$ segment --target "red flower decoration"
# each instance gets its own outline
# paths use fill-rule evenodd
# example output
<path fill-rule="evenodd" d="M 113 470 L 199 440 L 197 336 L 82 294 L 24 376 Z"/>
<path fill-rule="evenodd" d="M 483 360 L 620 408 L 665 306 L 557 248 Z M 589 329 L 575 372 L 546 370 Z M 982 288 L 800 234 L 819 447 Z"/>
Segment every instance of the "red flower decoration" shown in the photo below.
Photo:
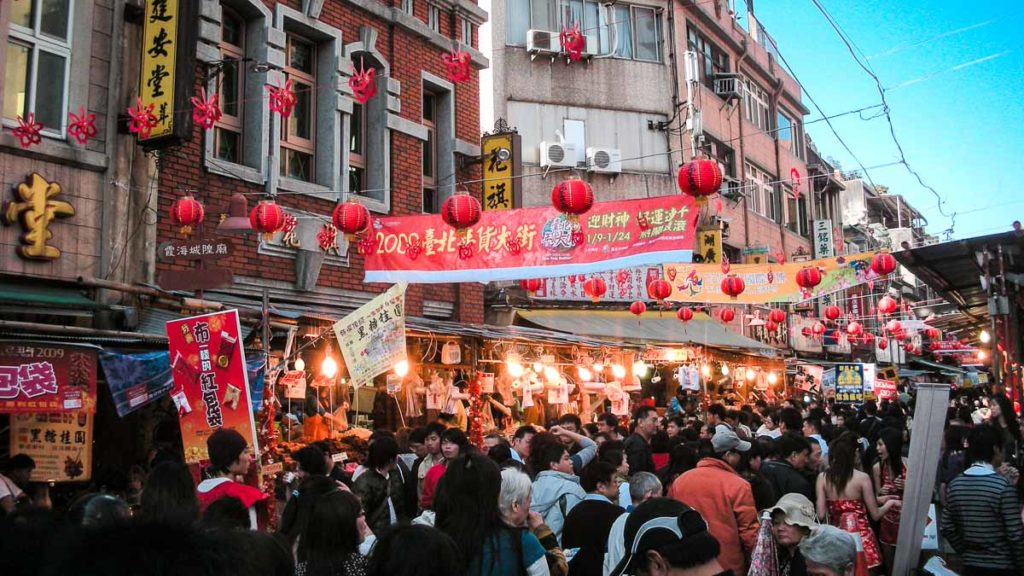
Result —
<path fill-rule="evenodd" d="M 472 245 L 469 243 L 464 243 L 459 246 L 458 251 L 458 255 L 460 259 L 465 260 L 473 257 L 474 251 Z"/>
<path fill-rule="evenodd" d="M 28 148 L 41 142 L 41 137 L 40 133 L 44 125 L 35 121 L 35 117 L 33 113 L 29 113 L 27 119 L 23 119 L 20 115 L 17 118 L 18 126 L 11 131 L 19 140 L 21 147 Z"/>
<path fill-rule="evenodd" d="M 217 121 L 219 121 L 222 115 L 219 105 L 219 95 L 214 93 L 208 99 L 204 88 L 200 88 L 200 93 L 198 97 L 192 96 L 191 101 L 193 108 L 193 120 L 204 129 L 211 129 Z"/>
<path fill-rule="evenodd" d="M 579 61 L 582 57 L 582 53 L 585 47 L 586 40 L 580 30 L 578 21 L 572 28 L 567 27 L 563 27 L 559 37 L 560 43 L 562 50 L 568 57 L 570 61 L 575 62 Z"/>
<path fill-rule="evenodd" d="M 728 275 L 730 271 L 731 267 L 730 261 L 727 256 L 723 254 L 721 260 L 721 270 L 723 274 Z"/>
<path fill-rule="evenodd" d="M 469 81 L 471 77 L 471 56 L 468 52 L 452 50 L 451 52 L 442 56 L 443 61 L 445 65 L 448 80 L 454 83 L 461 83 Z"/>
<path fill-rule="evenodd" d="M 292 80 L 287 80 L 283 86 L 274 86 L 268 85 L 267 88 L 270 92 L 269 97 L 269 109 L 273 112 L 277 112 L 283 117 L 288 117 L 297 100 L 297 98 L 292 88 Z"/>
<path fill-rule="evenodd" d="M 372 67 L 368 69 L 364 69 L 364 63 L 360 59 L 360 67 L 348 80 L 349 85 L 353 92 L 354 99 L 361 104 L 365 104 L 368 101 L 376 94 L 377 90 L 375 78 L 376 74 L 376 69 Z"/>
<path fill-rule="evenodd" d="M 331 224 L 324 224 L 317 233 L 316 238 L 319 246 L 324 252 L 328 253 L 333 252 L 337 253 L 338 249 L 337 242 L 337 229 Z"/>
<path fill-rule="evenodd" d="M 377 246 L 376 241 L 372 235 L 367 235 L 358 242 L 357 249 L 358 253 L 365 256 L 376 250 Z"/>
<path fill-rule="evenodd" d="M 417 240 L 414 243 L 407 240 L 405 242 L 405 247 L 406 255 L 412 260 L 416 260 L 423 250 L 423 245 L 421 241 Z"/>
<path fill-rule="evenodd" d="M 87 144 L 88 140 L 96 136 L 98 131 L 95 125 L 96 116 L 92 113 L 87 113 L 84 106 L 80 106 L 79 115 L 69 112 L 69 118 L 68 133 L 83 145 Z"/>
<path fill-rule="evenodd" d="M 136 108 L 128 108 L 129 121 L 128 128 L 131 133 L 136 134 L 139 138 L 144 139 L 148 138 L 153 128 L 157 126 L 159 121 L 154 112 L 154 104 L 143 105 L 141 98 L 137 98 Z"/>

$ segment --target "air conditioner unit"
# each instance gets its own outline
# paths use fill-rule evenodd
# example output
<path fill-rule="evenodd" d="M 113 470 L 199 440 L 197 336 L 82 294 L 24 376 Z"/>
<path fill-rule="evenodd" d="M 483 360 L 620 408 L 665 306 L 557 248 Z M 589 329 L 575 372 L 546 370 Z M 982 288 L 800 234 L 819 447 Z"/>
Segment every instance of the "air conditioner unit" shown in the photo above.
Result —
<path fill-rule="evenodd" d="M 586 152 L 587 166 L 588 172 L 616 174 L 622 172 L 621 159 L 621 151 L 616 149 L 593 147 L 587 147 Z"/>
<path fill-rule="evenodd" d="M 528 30 L 527 41 L 527 50 L 531 55 L 544 54 L 558 54 L 561 48 L 558 34 L 554 32 L 541 30 L 532 30 Z"/>
<path fill-rule="evenodd" d="M 599 55 L 599 38 L 595 35 L 585 35 L 585 47 L 583 53 L 586 56 L 594 56 Z"/>
<path fill-rule="evenodd" d="M 743 84 L 742 77 L 738 74 L 728 73 L 714 74 L 714 90 L 716 94 L 726 100 L 738 99 L 742 96 Z"/>
<path fill-rule="evenodd" d="M 540 142 L 540 166 L 544 168 L 553 167 L 576 167 L 576 147 L 574 143 L 568 142 Z"/>

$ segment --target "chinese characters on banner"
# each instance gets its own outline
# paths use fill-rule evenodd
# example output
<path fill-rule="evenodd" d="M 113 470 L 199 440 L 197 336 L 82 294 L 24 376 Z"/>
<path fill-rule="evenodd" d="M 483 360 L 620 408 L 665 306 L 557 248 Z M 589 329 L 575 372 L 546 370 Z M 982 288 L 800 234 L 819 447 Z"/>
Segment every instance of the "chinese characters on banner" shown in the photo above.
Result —
<path fill-rule="evenodd" d="M 91 413 L 96 410 L 97 348 L 92 346 L 80 346 L 34 342 L 22 342 L 2 341 L 0 345 L 0 413 L 85 411 Z"/>
<path fill-rule="evenodd" d="M 826 258 L 833 257 L 835 253 L 834 249 L 832 221 L 830 219 L 813 221 L 812 239 L 813 249 L 813 254 L 815 258 Z"/>
<path fill-rule="evenodd" d="M 459 235 L 437 215 L 407 216 L 373 218 L 372 230 L 375 249 L 366 256 L 366 282 L 406 282 L 429 283 L 480 282 L 594 273 L 633 266 L 659 265 L 665 262 L 690 262 L 695 236 L 695 225 L 698 214 L 692 197 L 678 194 L 662 197 L 596 203 L 590 211 L 578 219 L 585 241 L 576 245 L 572 223 L 553 207 L 485 211 L 478 224 L 464 231 L 473 257 L 459 258 Z M 415 256 L 407 248 L 416 244 Z"/>
<path fill-rule="evenodd" d="M 36 465 L 31 476 L 32 482 L 80 482 L 90 480 L 92 467 L 93 414 L 82 411 L 77 412 L 22 414 L 11 416 L 10 454 L 24 453 L 32 457 Z"/>
<path fill-rule="evenodd" d="M 205 463 L 208 459 L 206 440 L 212 432 L 222 427 L 234 429 L 245 437 L 254 452 L 258 452 L 247 372 L 240 335 L 239 315 L 235 309 L 227 311 L 170 321 L 166 324 L 171 368 L 174 380 L 171 396 L 178 410 L 186 463 L 190 464 Z"/>
<path fill-rule="evenodd" d="M 484 136 L 481 142 L 483 187 L 482 188 L 482 206 L 484 210 L 509 210 L 514 208 L 516 199 L 516 189 L 518 182 L 514 174 L 516 163 L 516 138 L 519 136 L 511 131 Z M 508 159 L 502 160 L 500 155 L 507 150 Z"/>
<path fill-rule="evenodd" d="M 697 231 L 697 243 L 694 250 L 693 263 L 718 264 L 721 262 L 722 246 L 722 237 L 720 229 L 710 229 L 704 228 Z"/>
<path fill-rule="evenodd" d="M 405 328 L 405 296 L 406 284 L 400 282 L 349 315 L 335 323 L 333 327 L 349 373 L 350 380 L 355 387 L 371 383 L 374 377 L 391 369 L 396 363 L 407 359 Z"/>
<path fill-rule="evenodd" d="M 616 271 L 605 271 L 585 276 L 562 276 L 542 279 L 542 287 L 532 295 L 532 300 L 555 300 L 588 301 L 592 299 L 584 293 L 583 286 L 586 278 L 595 277 L 603 278 L 608 289 L 601 300 L 607 302 L 628 302 L 648 298 L 647 286 L 651 281 L 661 278 L 661 267 L 635 267 Z"/>
<path fill-rule="evenodd" d="M 880 379 L 876 378 L 874 386 L 874 394 L 879 401 L 886 400 L 892 401 L 897 399 L 898 395 L 897 385 L 895 381 Z"/>
<path fill-rule="evenodd" d="M 836 394 L 835 399 L 837 403 L 845 403 L 858 404 L 864 402 L 864 366 L 858 363 L 856 364 L 837 364 L 835 368 L 836 372 Z"/>

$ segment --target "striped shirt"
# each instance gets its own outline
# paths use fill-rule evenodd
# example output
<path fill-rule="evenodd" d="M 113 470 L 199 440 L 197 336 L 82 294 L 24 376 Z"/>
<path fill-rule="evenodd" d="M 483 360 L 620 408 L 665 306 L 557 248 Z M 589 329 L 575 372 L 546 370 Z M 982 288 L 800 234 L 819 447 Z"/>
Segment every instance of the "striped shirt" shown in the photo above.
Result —
<path fill-rule="evenodd" d="M 1021 518 L 1021 508 L 1015 490 L 1004 477 L 996 473 L 990 465 L 976 464 L 950 482 L 947 489 L 947 503 L 941 522 L 941 532 L 963 559 L 965 565 L 976 568 L 1012 570 L 1024 575 L 1024 525 Z"/>

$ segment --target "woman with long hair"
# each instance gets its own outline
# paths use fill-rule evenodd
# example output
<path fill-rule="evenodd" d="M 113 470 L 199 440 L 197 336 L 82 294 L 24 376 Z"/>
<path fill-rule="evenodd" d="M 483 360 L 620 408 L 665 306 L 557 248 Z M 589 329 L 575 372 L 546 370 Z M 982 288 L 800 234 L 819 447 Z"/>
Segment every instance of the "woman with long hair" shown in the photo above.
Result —
<path fill-rule="evenodd" d="M 878 502 L 884 504 L 890 501 L 897 501 L 897 505 L 882 517 L 879 527 L 879 539 L 887 566 L 892 567 L 899 530 L 900 514 L 907 471 L 907 460 L 902 456 L 903 442 L 902 430 L 892 428 L 885 428 L 880 433 L 876 446 L 878 461 L 872 466 L 872 474 Z"/>
<path fill-rule="evenodd" d="M 548 576 L 549 572 L 544 549 L 536 536 L 522 527 L 509 525 L 499 506 L 502 478 L 496 463 L 475 451 L 451 460 L 439 484 L 434 504 L 436 516 L 435 526 L 454 540 L 462 555 L 462 573 L 471 576 Z"/>
<path fill-rule="evenodd" d="M 357 550 L 365 532 L 360 525 L 360 520 L 364 515 L 358 498 L 347 491 L 335 490 L 318 498 L 299 538 L 296 554 L 296 576 L 366 576 L 368 560 Z"/>
<path fill-rule="evenodd" d="M 896 500 L 886 501 L 880 508 L 877 502 L 870 477 L 856 468 L 859 443 L 854 433 L 844 433 L 829 445 L 829 469 L 819 474 L 816 485 L 816 509 L 819 519 L 827 519 L 830 524 L 860 536 L 869 568 L 876 568 L 882 564 L 882 558 L 877 541 L 870 525 L 868 517 L 878 522 L 889 510 L 898 505 Z"/>
<path fill-rule="evenodd" d="M 668 490 L 679 475 L 694 468 L 699 460 L 696 448 L 697 443 L 693 442 L 687 442 L 672 447 L 669 454 L 669 462 L 666 467 L 658 471 L 657 475 L 663 486 L 663 496 L 667 495 Z"/>
<path fill-rule="evenodd" d="M 140 511 L 135 517 L 138 521 L 152 523 L 190 525 L 198 521 L 200 507 L 192 477 L 185 465 L 174 461 L 165 461 L 156 465 L 148 475 L 140 499 Z"/>

